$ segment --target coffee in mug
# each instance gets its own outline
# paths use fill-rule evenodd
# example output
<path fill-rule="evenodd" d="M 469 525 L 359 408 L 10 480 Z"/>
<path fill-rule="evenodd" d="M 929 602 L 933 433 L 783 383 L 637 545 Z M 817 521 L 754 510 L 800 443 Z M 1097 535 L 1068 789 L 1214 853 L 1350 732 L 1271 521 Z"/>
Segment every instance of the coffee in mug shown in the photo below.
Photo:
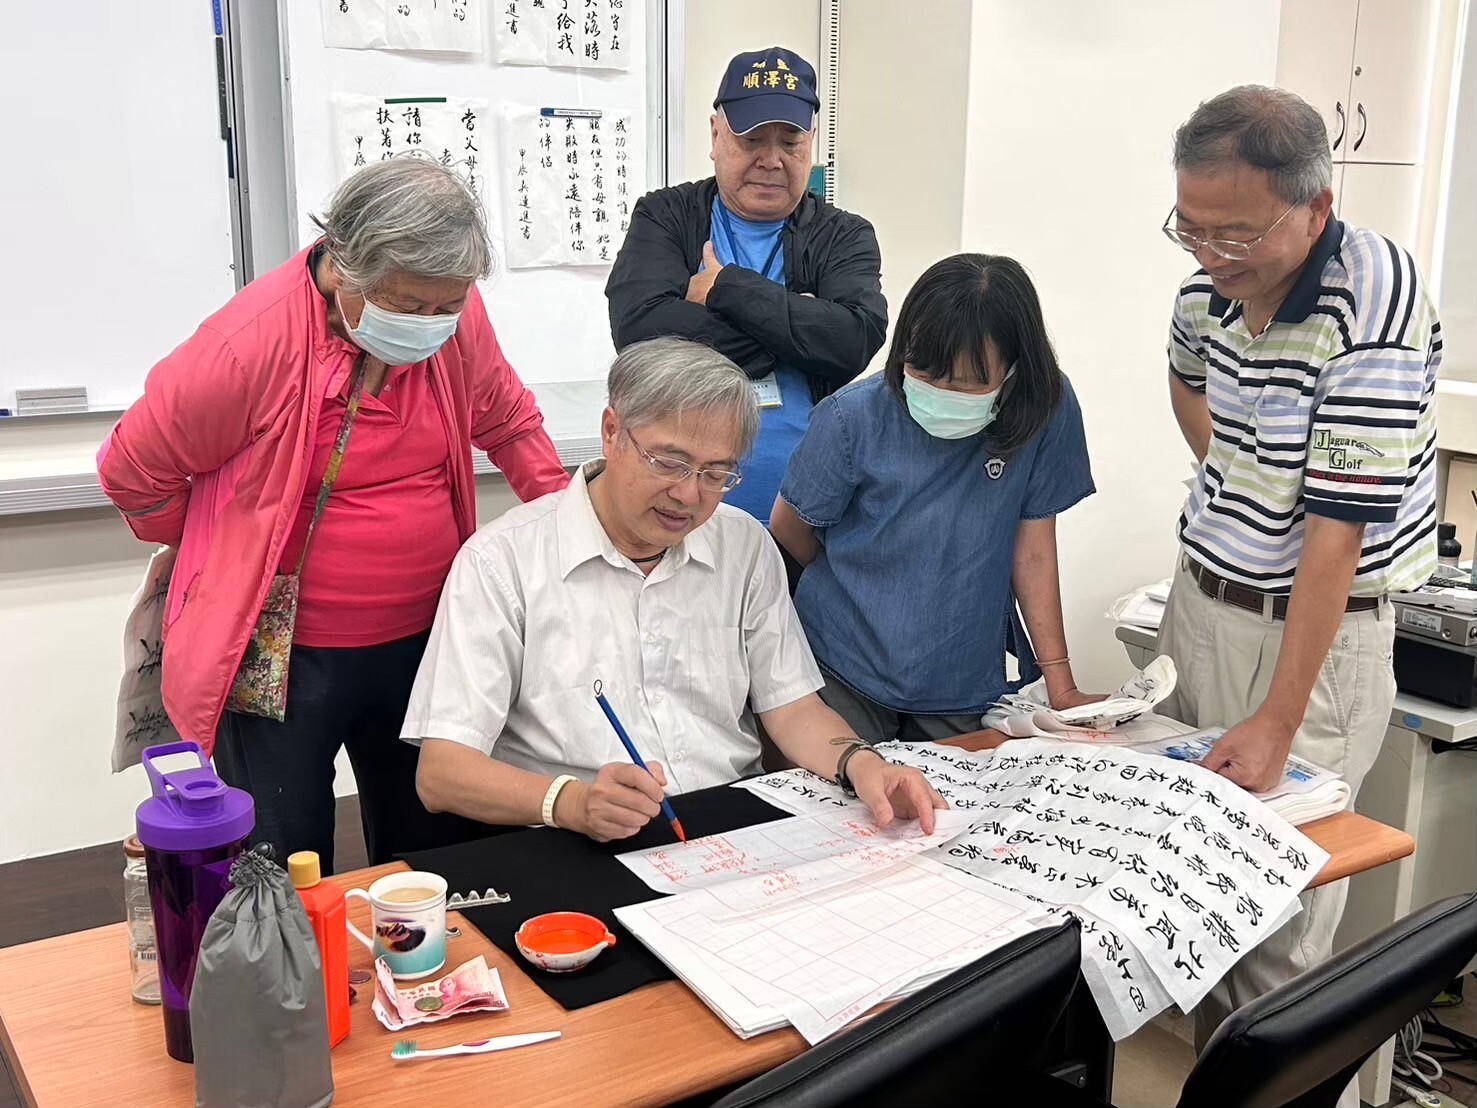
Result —
<path fill-rule="evenodd" d="M 372 939 L 349 923 L 348 930 L 378 958 L 384 958 L 393 976 L 404 979 L 426 977 L 445 965 L 447 883 L 441 876 L 426 872 L 406 871 L 385 876 L 371 884 L 368 889 L 353 889 L 346 892 L 346 898 L 366 900 L 370 904 L 374 935 Z"/>

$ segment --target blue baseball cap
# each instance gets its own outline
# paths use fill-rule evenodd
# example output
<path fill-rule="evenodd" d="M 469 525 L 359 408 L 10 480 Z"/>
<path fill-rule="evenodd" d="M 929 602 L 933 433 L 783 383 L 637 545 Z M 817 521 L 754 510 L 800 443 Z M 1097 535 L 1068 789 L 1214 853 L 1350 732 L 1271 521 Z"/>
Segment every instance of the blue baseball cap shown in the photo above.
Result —
<path fill-rule="evenodd" d="M 720 84 L 713 108 L 722 108 L 731 130 L 736 134 L 744 134 L 767 123 L 780 122 L 807 132 L 813 130 L 820 103 L 816 90 L 816 77 L 814 67 L 799 55 L 787 49 L 773 47 L 766 50 L 739 54 L 730 61 Z"/>

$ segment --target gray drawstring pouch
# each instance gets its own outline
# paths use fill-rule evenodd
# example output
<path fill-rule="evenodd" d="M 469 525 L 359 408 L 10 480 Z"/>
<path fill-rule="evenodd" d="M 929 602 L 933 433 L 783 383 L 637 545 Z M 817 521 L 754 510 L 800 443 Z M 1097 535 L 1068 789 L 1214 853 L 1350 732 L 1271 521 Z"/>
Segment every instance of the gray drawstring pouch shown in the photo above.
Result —
<path fill-rule="evenodd" d="M 319 954 L 307 915 L 286 873 L 271 861 L 269 849 L 244 852 L 229 870 L 233 888 L 216 909 L 205 929 L 189 999 L 196 1083 L 196 1108 L 326 1108 L 334 1098 L 324 990 Z"/>

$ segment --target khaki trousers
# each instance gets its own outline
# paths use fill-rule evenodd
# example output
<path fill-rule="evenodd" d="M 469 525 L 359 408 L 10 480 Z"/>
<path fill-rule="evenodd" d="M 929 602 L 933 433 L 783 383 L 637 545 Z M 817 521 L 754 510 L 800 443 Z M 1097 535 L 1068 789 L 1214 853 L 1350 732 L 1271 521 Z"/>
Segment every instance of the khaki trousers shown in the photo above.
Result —
<path fill-rule="evenodd" d="M 1231 726 L 1249 716 L 1265 699 L 1279 654 L 1284 624 L 1206 596 L 1186 570 L 1187 556 L 1182 555 L 1158 636 L 1158 652 L 1173 657 L 1178 673 L 1176 691 L 1155 710 L 1197 727 Z M 1343 775 L 1354 795 L 1381 748 L 1396 693 L 1392 659 L 1395 621 L 1387 601 L 1375 610 L 1345 614 L 1322 666 L 1292 748 L 1300 756 Z M 1346 879 L 1302 893 L 1303 911 L 1246 955 L 1194 1011 L 1197 1050 L 1231 1012 L 1328 958 L 1347 895 Z M 1353 1084 L 1339 1104 L 1358 1105 Z"/>

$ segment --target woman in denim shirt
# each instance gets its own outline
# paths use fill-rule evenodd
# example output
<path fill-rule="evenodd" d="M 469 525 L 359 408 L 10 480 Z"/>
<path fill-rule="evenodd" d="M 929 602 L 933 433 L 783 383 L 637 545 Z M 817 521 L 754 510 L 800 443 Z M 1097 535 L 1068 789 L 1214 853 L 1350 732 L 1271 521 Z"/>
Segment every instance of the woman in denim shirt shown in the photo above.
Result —
<path fill-rule="evenodd" d="M 1098 699 L 1076 689 L 1063 630 L 1054 517 L 1094 491 L 1079 405 L 1048 340 L 1037 293 L 1021 265 L 1007 257 L 962 253 L 939 262 L 923 274 L 904 302 L 883 374 L 859 379 L 819 403 L 791 460 L 772 514 L 773 535 L 806 567 L 794 597 L 800 618 L 827 682 L 820 695 L 868 741 L 938 739 L 979 729 L 981 713 L 997 698 L 1044 673 L 1052 707 L 1063 708 Z M 1008 682 L 1004 672 L 1006 651 L 1018 655 L 1023 681 Z"/>

